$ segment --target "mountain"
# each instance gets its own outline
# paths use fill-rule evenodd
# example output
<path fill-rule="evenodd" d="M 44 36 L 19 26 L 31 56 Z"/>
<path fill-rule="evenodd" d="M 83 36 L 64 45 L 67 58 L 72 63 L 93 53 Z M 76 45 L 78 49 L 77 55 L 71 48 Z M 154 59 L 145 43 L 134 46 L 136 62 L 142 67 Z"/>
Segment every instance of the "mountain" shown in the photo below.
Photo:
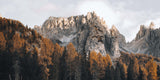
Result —
<path fill-rule="evenodd" d="M 70 28 L 59 30 L 59 28 L 52 29 L 44 27 L 35 26 L 37 29 L 37 31 L 34 30 L 25 26 L 19 21 L 0 17 L 0 80 L 160 80 L 160 60 L 158 57 L 154 57 L 149 55 L 141 54 L 130 54 L 126 52 L 121 52 L 127 50 L 124 36 L 119 33 L 115 26 L 109 29 L 101 24 L 95 18 L 95 21 L 91 19 L 87 24 L 81 24 L 82 26 L 79 26 L 78 31 L 76 26 Z M 94 51 L 94 50 L 85 55 L 85 51 L 81 53 L 83 54 L 79 54 L 74 46 L 78 45 L 75 43 L 73 44 L 69 42 L 75 42 L 76 38 L 80 39 L 77 35 L 82 36 L 82 39 L 87 35 L 86 45 L 89 45 L 86 47 L 95 47 L 90 49 L 96 49 L 95 46 L 101 47 L 101 45 L 105 47 L 105 51 L 110 53 L 103 55 Z M 52 37 L 49 31 L 56 31 L 59 33 L 61 33 L 60 36 L 67 36 L 67 37 L 62 37 L 62 40 L 56 33 L 57 39 L 54 35 L 51 42 L 51 40 L 43 37 L 44 36 L 48 37 Z M 146 33 L 139 32 L 141 33 L 136 39 L 138 40 L 143 37 Z M 47 31 L 41 37 L 40 32 L 43 32 L 48 30 L 48 34 L 46 35 Z M 69 41 L 67 35 L 75 35 L 75 37 L 70 37 Z M 53 44 L 53 42 L 58 42 L 60 43 Z M 87 32 L 89 34 L 84 34 L 83 32 Z M 117 57 L 115 53 L 119 53 Z M 96 13 L 91 13 L 92 15 Z M 81 21 L 85 20 L 85 18 Z M 39 29 L 39 33 L 37 32 Z M 100 51 L 104 49 L 100 49 Z M 83 26 L 83 30 L 82 27 Z"/>
<path fill-rule="evenodd" d="M 128 50 L 134 53 L 142 53 L 155 56 L 158 57 L 160 57 L 160 28 L 154 29 L 154 24 L 152 21 L 149 27 L 147 27 L 143 25 L 140 26 L 140 29 L 136 36 L 136 38 L 132 41 L 125 46 L 129 49 Z"/>
<path fill-rule="evenodd" d="M 105 21 L 98 16 L 97 16 L 95 12 L 88 12 L 86 16 L 82 15 L 77 16 L 73 16 L 65 18 L 59 17 L 50 17 L 43 23 L 42 27 L 35 26 L 34 30 L 35 29 L 36 30 L 45 37 L 50 39 L 54 42 L 52 43 L 57 43 L 61 45 L 61 46 L 65 46 L 69 43 L 72 42 L 74 45 L 77 51 L 82 54 L 85 53 L 88 55 L 88 53 L 92 51 L 96 51 L 98 54 L 99 52 L 103 55 L 106 55 L 106 53 L 110 54 L 112 56 L 116 57 L 120 56 L 119 49 L 119 45 L 118 40 L 119 40 L 123 43 L 120 43 L 120 45 L 124 45 L 125 43 L 125 39 L 119 32 L 114 25 L 111 29 L 108 29 L 107 24 L 106 26 Z"/>
<path fill-rule="evenodd" d="M 23 77 L 23 80 L 46 80 L 44 79 L 47 75 L 48 77 L 49 70 L 48 65 L 51 65 L 51 56 L 53 52 L 54 49 L 52 41 L 48 39 L 44 38 L 39 34 L 35 31 L 31 29 L 24 26 L 20 21 L 9 19 L 4 18 L 0 17 L 0 66 L 0 80 L 22 80 Z M 38 77 L 41 76 L 43 77 Z"/>
<path fill-rule="evenodd" d="M 136 38 L 132 41 L 128 43 L 126 43 L 125 38 L 117 29 L 114 25 L 113 25 L 111 29 L 108 28 L 104 20 L 97 16 L 95 12 L 88 12 L 86 16 L 82 15 L 77 16 L 73 16 L 65 18 L 61 17 L 50 17 L 45 21 L 41 27 L 37 26 L 36 25 L 34 29 L 36 30 L 45 37 L 50 39 L 54 42 L 52 43 L 57 43 L 61 45 L 61 46 L 65 46 L 70 42 L 72 42 L 76 48 L 77 52 L 82 54 L 85 53 L 88 55 L 88 53 L 92 51 L 96 51 L 98 54 L 99 52 L 103 55 L 106 55 L 106 53 L 110 54 L 112 56 L 116 57 L 120 56 L 119 50 L 120 51 L 122 51 L 132 53 L 141 53 L 151 55 L 158 57 L 160 57 L 160 45 L 159 41 L 160 37 L 160 29 L 154 29 L 154 23 L 152 22 L 148 28 L 143 25 L 140 26 L 140 29 L 136 36 Z"/>

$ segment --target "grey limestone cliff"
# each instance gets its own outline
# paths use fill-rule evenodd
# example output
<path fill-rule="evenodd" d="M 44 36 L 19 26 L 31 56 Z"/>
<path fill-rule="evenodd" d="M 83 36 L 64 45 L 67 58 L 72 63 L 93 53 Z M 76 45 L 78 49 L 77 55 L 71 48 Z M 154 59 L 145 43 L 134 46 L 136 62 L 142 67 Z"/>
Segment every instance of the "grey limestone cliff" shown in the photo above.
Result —
<path fill-rule="evenodd" d="M 128 50 L 134 53 L 142 53 L 152 55 L 158 57 L 160 57 L 160 28 L 154 29 L 154 25 L 152 21 L 149 27 L 147 27 L 143 25 L 140 26 L 140 29 L 136 36 L 136 38 L 131 42 L 127 44 Z"/>
<path fill-rule="evenodd" d="M 121 40 L 123 40 L 123 38 L 117 37 L 119 34 L 118 30 L 114 27 L 113 27 L 110 29 L 108 29 L 107 24 L 106 26 L 105 21 L 98 16 L 97 16 L 95 12 L 88 12 L 86 16 L 82 15 L 76 16 L 72 16 L 67 18 L 55 17 L 50 17 L 43 23 L 42 27 L 35 26 L 34 30 L 35 29 L 36 30 L 45 37 L 49 38 L 50 39 L 55 43 L 59 43 L 61 46 L 65 46 L 70 42 L 72 42 L 78 52 L 83 54 L 84 53 L 88 54 L 91 51 L 96 51 L 98 54 L 99 52 L 103 55 L 105 55 L 107 53 L 115 57 L 119 57 L 120 56 L 119 49 L 119 45 L 118 41 Z M 122 45 L 121 43 L 120 45 Z"/>

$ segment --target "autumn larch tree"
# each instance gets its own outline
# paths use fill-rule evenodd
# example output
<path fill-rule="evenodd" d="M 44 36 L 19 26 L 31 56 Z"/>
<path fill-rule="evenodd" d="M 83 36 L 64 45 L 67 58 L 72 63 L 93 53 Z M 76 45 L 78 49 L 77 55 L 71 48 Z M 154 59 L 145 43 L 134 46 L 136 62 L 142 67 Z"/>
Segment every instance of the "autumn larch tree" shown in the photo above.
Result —
<path fill-rule="evenodd" d="M 109 55 L 107 53 L 106 57 L 107 63 L 108 63 L 106 69 L 105 76 L 105 80 L 114 80 L 114 68 L 113 68 L 111 59 Z"/>
<path fill-rule="evenodd" d="M 138 61 L 136 57 L 133 57 L 130 62 L 128 69 L 128 80 L 138 80 L 139 78 L 139 66 Z"/>
<path fill-rule="evenodd" d="M 92 80 L 98 80 L 98 57 L 96 52 L 95 51 L 91 51 L 89 56 L 89 60 L 90 68 L 89 68 L 92 76 Z"/>
<path fill-rule="evenodd" d="M 65 55 L 64 59 L 65 57 L 66 68 L 67 68 L 65 73 L 65 77 L 64 80 L 72 80 L 75 78 L 75 74 L 76 70 L 75 72 L 75 67 L 78 67 L 76 66 L 77 64 L 75 62 L 75 58 L 78 57 L 78 53 L 77 53 L 75 48 L 73 44 L 71 43 L 69 43 L 66 47 L 66 51 Z"/>
<path fill-rule="evenodd" d="M 141 65 L 140 68 L 140 80 L 148 80 L 147 75 L 148 77 L 148 72 L 146 68 Z"/>
<path fill-rule="evenodd" d="M 61 71 L 59 70 L 61 70 L 60 67 L 60 60 L 63 54 L 64 48 L 65 47 L 62 47 L 58 44 L 56 43 L 54 47 L 54 51 L 52 57 L 52 63 L 53 63 L 51 67 L 50 74 L 50 79 L 53 80 L 60 80 L 58 79 Z"/>
<path fill-rule="evenodd" d="M 157 80 L 157 66 L 156 62 L 153 61 L 153 59 L 149 61 L 148 61 L 145 66 L 146 66 L 146 67 L 148 71 L 148 80 Z"/>
<path fill-rule="evenodd" d="M 107 59 L 103 58 L 102 54 L 100 53 L 97 54 L 98 62 L 97 60 L 98 66 L 98 78 L 100 79 L 104 79 L 105 75 L 106 66 L 107 64 L 105 60 Z"/>
<path fill-rule="evenodd" d="M 3 50 L 1 51 L 5 50 L 6 46 L 6 42 L 3 32 L 0 32 L 0 50 Z"/>
<path fill-rule="evenodd" d="M 120 76 L 121 80 L 127 80 L 127 67 L 125 63 L 123 63 L 121 59 L 117 62 L 117 64 L 116 68 L 117 66 L 120 70 Z"/>

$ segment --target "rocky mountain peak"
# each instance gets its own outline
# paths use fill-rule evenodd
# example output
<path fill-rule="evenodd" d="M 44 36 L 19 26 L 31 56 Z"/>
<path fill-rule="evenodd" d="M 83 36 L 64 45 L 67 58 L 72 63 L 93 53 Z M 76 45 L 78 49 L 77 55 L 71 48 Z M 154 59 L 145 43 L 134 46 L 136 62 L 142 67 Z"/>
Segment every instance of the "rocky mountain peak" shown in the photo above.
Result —
<path fill-rule="evenodd" d="M 96 12 L 94 10 L 93 12 L 93 16 L 97 16 Z"/>
<path fill-rule="evenodd" d="M 140 29 L 136 36 L 135 40 L 139 40 L 140 39 L 145 37 L 143 36 L 149 36 L 147 35 L 151 34 L 152 31 L 155 30 L 154 27 L 155 26 L 153 22 L 152 21 L 148 27 L 147 27 L 144 25 L 140 25 Z"/>
<path fill-rule="evenodd" d="M 37 26 L 36 25 L 34 29 L 45 37 L 46 37 L 52 40 L 53 43 L 57 43 L 61 45 L 61 46 L 65 46 L 69 43 L 72 42 L 75 47 L 77 51 L 77 52 L 82 54 L 84 53 L 88 55 L 91 51 L 94 51 L 103 55 L 106 55 L 106 53 L 110 54 L 113 57 L 119 57 L 120 55 L 120 51 L 130 52 L 135 53 L 141 53 L 150 54 L 154 56 L 160 56 L 159 53 L 156 52 L 160 52 L 160 42 L 159 44 L 160 37 L 160 29 L 153 29 L 154 25 L 153 21 L 147 28 L 145 25 L 140 25 L 140 29 L 136 36 L 136 37 L 132 42 L 128 43 L 126 43 L 125 38 L 118 30 L 114 25 L 109 30 L 104 20 L 98 16 L 97 16 L 95 12 L 88 12 L 87 15 L 82 15 L 67 17 L 50 17 L 43 23 L 42 27 Z"/>
<path fill-rule="evenodd" d="M 146 29 L 145 25 L 140 25 L 140 31 L 141 31 L 145 29 Z"/>
<path fill-rule="evenodd" d="M 96 23 L 98 22 L 99 24 L 99 22 L 103 25 L 107 27 L 105 24 L 105 22 L 102 18 L 100 21 L 99 15 L 98 17 L 95 12 L 88 12 L 86 16 L 82 15 L 76 16 L 72 16 L 67 18 L 59 17 L 52 17 L 52 16 L 47 19 L 43 24 L 42 27 L 45 29 L 51 29 L 55 28 L 64 29 L 68 29 L 70 27 L 77 27 L 77 25 L 81 24 Z M 48 25 L 49 24 L 51 25 Z"/>
<path fill-rule="evenodd" d="M 149 26 L 150 29 L 154 29 L 155 24 L 152 22 L 151 22 Z"/>
<path fill-rule="evenodd" d="M 89 12 L 87 14 L 87 20 L 90 20 L 92 18 L 92 14 L 93 13 Z"/>
<path fill-rule="evenodd" d="M 118 31 L 116 27 L 115 26 L 114 24 L 110 30 L 110 34 L 113 36 L 117 36 L 118 35 Z"/>
<path fill-rule="evenodd" d="M 98 16 L 97 15 L 95 12 L 95 11 L 91 12 L 88 12 L 86 16 L 88 21 L 90 19 Z"/>
<path fill-rule="evenodd" d="M 135 40 L 134 40 L 130 43 L 129 44 L 128 48 L 129 47 L 131 48 L 128 50 L 134 53 L 142 53 L 151 55 L 159 57 L 160 55 L 159 51 L 160 49 L 160 41 L 159 43 L 160 37 L 160 29 L 154 29 L 153 26 L 154 28 L 154 24 L 152 21 L 151 23 L 148 27 L 148 28 L 143 25 L 140 26 L 140 29 L 136 36 Z"/>
<path fill-rule="evenodd" d="M 135 40 L 138 40 L 146 35 L 147 29 L 145 26 L 146 25 L 140 25 L 140 29 L 136 36 Z"/>
<path fill-rule="evenodd" d="M 54 43 L 58 43 L 62 46 L 66 46 L 68 43 L 72 42 L 78 52 L 83 54 L 84 53 L 89 54 L 89 52 L 94 51 L 98 52 L 96 53 L 101 53 L 102 55 L 106 55 L 107 52 L 113 56 L 114 56 L 116 52 L 116 55 L 120 55 L 119 50 L 118 40 L 116 36 L 113 34 L 117 34 L 118 31 L 114 25 L 111 31 L 113 35 L 110 34 L 104 20 L 98 16 L 97 15 L 95 12 L 88 12 L 87 15 L 72 16 L 67 18 L 59 17 L 49 17 L 43 24 L 41 29 L 35 28 L 35 30 L 36 30 L 44 36 L 52 40 Z M 110 45 L 112 46 L 108 47 L 106 47 Z M 115 37 L 112 37 L 113 36 Z"/>
<path fill-rule="evenodd" d="M 41 26 L 35 25 L 34 24 L 34 28 L 41 28 Z"/>
<path fill-rule="evenodd" d="M 112 25 L 112 26 L 111 30 L 118 31 L 116 27 L 114 26 L 116 25 Z"/>

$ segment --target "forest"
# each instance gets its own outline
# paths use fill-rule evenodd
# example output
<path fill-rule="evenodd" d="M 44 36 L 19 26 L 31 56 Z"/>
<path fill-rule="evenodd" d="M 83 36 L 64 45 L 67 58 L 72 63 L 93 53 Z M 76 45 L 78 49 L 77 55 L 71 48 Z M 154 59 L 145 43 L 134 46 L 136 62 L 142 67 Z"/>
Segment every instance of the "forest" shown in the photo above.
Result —
<path fill-rule="evenodd" d="M 106 56 L 102 56 L 101 53 L 97 53 L 94 51 L 90 52 L 88 55 L 84 53 L 82 54 L 77 53 L 76 49 L 72 43 L 70 43 L 65 47 L 61 46 L 57 43 L 55 44 L 50 40 L 46 38 L 45 38 L 27 26 L 25 26 L 19 21 L 10 19 L 2 18 L 0 16 L 0 80 L 160 80 L 160 58 L 155 57 L 148 55 L 142 54 L 138 54 L 122 52 L 120 57 L 114 60 L 106 53 Z"/>

